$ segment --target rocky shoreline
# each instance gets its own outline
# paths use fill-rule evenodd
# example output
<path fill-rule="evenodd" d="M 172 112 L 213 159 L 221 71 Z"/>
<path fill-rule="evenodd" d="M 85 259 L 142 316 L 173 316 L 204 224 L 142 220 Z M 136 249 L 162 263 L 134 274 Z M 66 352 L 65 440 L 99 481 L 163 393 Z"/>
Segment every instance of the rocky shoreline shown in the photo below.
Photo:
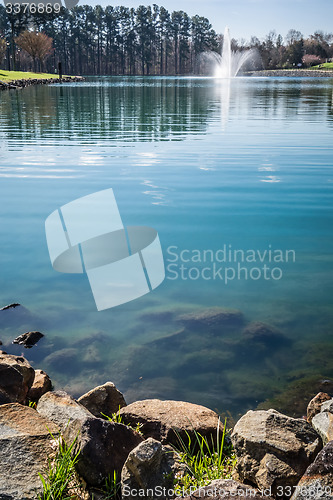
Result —
<path fill-rule="evenodd" d="M 57 76 L 57 78 L 41 79 L 26 79 L 14 80 L 9 82 L 5 82 L 0 80 L 0 90 L 6 90 L 24 88 L 33 85 L 42 85 L 58 83 L 57 84 L 72 82 L 80 82 L 84 81 L 84 77 L 74 76 L 75 77 L 70 76 L 61 78 L 60 80 Z"/>
<path fill-rule="evenodd" d="M 63 391 L 53 391 L 51 380 L 45 372 L 33 368 L 25 358 L 0 351 L 0 498 L 8 500 L 44 499 L 40 473 L 44 478 L 56 455 L 61 439 L 74 444 L 78 454 L 75 466 L 76 483 L 69 484 L 70 498 L 88 500 L 147 498 L 151 500 L 179 498 L 227 499 L 232 497 L 304 500 L 333 498 L 333 394 L 320 393 L 308 403 L 307 418 L 293 418 L 273 410 L 250 410 L 240 418 L 229 435 L 225 436 L 218 414 L 205 407 L 187 402 L 150 399 L 135 402 L 127 405 L 124 397 L 112 382 L 107 382 L 76 399 Z M 197 436 L 215 444 L 224 439 L 233 458 L 233 466 L 220 476 L 195 488 L 190 485 L 186 488 L 175 487 L 178 479 L 187 473 L 186 465 L 177 451 L 177 443 L 191 442 L 195 444 Z M 103 488 L 115 471 L 119 480 L 119 489 L 107 494 Z"/>
<path fill-rule="evenodd" d="M 253 71 L 244 73 L 244 76 L 251 76 L 268 77 L 272 76 L 279 77 L 313 77 L 317 78 L 320 77 L 333 78 L 333 71 L 329 70 L 315 70 L 293 69 L 288 70 L 265 70 Z"/>

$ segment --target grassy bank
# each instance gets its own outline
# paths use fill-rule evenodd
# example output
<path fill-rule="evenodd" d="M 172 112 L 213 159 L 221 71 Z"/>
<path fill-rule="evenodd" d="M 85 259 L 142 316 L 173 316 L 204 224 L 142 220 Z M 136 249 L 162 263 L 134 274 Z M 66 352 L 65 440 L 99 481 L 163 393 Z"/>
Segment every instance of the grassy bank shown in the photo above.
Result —
<path fill-rule="evenodd" d="M 4 82 L 9 83 L 13 81 L 26 79 L 46 79 L 55 78 L 58 76 L 55 74 L 39 73 L 27 72 L 11 71 L 1 70 L 0 68 L 0 81 Z"/>
<path fill-rule="evenodd" d="M 325 63 L 315 66 L 314 66 L 309 69 L 314 70 L 333 70 L 333 62 L 329 62 L 331 63 Z"/>

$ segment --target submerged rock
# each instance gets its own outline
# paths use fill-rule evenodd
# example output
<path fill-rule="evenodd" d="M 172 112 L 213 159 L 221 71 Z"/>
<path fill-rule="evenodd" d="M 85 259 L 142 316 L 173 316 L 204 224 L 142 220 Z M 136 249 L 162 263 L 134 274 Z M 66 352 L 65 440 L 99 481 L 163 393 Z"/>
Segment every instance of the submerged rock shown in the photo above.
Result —
<path fill-rule="evenodd" d="M 172 489 L 174 474 L 173 468 L 175 464 L 172 452 L 164 447 L 160 442 L 152 438 L 148 438 L 147 440 L 141 443 L 131 451 L 126 461 L 122 470 L 121 478 L 122 496 L 130 500 L 134 500 L 138 498 L 140 490 L 145 493 L 144 498 L 148 500 L 154 500 L 158 498 L 165 499 L 170 498 L 163 491 Z M 160 488 L 163 494 L 158 494 L 158 488 Z"/>
<path fill-rule="evenodd" d="M 11 328 L 15 331 L 17 329 L 28 329 L 33 322 L 38 318 L 32 314 L 28 309 L 23 306 L 19 304 L 15 307 L 10 304 L 9 306 L 5 306 L 0 312 L 0 326 L 3 328 Z"/>
<path fill-rule="evenodd" d="M 178 316 L 176 319 L 188 329 L 193 330 L 206 328 L 207 329 L 214 330 L 219 329 L 224 326 L 240 326 L 243 322 L 243 316 L 241 312 L 237 310 L 228 310 L 216 307 L 214 308 L 206 309 L 202 311 L 185 314 Z"/>
<path fill-rule="evenodd" d="M 132 429 L 122 424 L 111 422 L 96 417 L 92 417 L 87 419 L 82 423 L 77 439 L 77 445 L 80 450 L 80 458 L 77 466 L 77 470 L 80 475 L 89 485 L 96 486 L 104 485 L 111 471 L 116 471 L 119 475 L 130 452 L 143 441 L 142 437 Z M 65 433 L 65 437 L 69 435 L 72 439 L 74 435 L 70 426 Z"/>
<path fill-rule="evenodd" d="M 1 308 L 0 307 L 0 311 L 2 311 L 10 309 L 15 308 L 21 305 L 22 304 L 17 303 L 13 303 L 8 305 L 7 305 Z"/>
<path fill-rule="evenodd" d="M 313 418 L 316 414 L 320 413 L 321 409 L 322 403 L 331 399 L 331 398 L 328 394 L 323 392 L 319 392 L 309 403 L 307 409 L 307 421 L 311 424 Z"/>
<path fill-rule="evenodd" d="M 13 344 L 25 345 L 23 346 L 26 348 L 32 348 L 40 339 L 44 337 L 44 336 L 41 332 L 35 331 L 30 331 L 32 332 L 27 332 L 19 336 L 13 340 Z"/>
<path fill-rule="evenodd" d="M 237 422 L 232 434 L 232 440 L 237 458 L 237 477 L 242 481 L 248 482 L 261 488 L 271 488 L 274 495 L 280 487 L 284 489 L 288 486 L 292 487 L 297 484 L 299 480 L 322 447 L 321 439 L 308 422 L 302 419 L 295 419 L 284 415 L 274 410 L 266 411 L 249 411 Z M 280 498 L 288 498 L 287 494 Z"/>
<path fill-rule="evenodd" d="M 318 499 L 328 500 L 333 498 L 333 441 L 331 441 L 320 451 L 315 460 L 307 469 L 296 488 L 291 500 L 307 500 L 311 499 L 320 500 Z"/>
<path fill-rule="evenodd" d="M 93 416 L 86 408 L 73 399 L 70 395 L 63 391 L 52 391 L 44 394 L 40 399 L 37 406 L 37 411 L 45 417 L 51 420 L 59 427 L 62 432 L 64 432 L 68 426 L 69 422 L 72 424 L 72 428 L 74 428 L 74 433 L 78 432 L 83 422 L 88 418 Z"/>
<path fill-rule="evenodd" d="M 306 376 L 292 381 L 289 384 L 281 393 L 259 405 L 257 409 L 266 409 L 275 408 L 285 414 L 295 417 L 301 417 L 306 415 L 309 402 L 317 393 L 322 392 L 330 394 L 333 393 L 333 384 L 331 380 L 325 379 L 318 379 L 318 376 Z"/>
<path fill-rule="evenodd" d="M 1 352 L 0 357 L 0 382 L 1 400 L 4 402 L 16 402 L 24 404 L 26 400 L 27 394 L 34 380 L 34 370 L 29 363 L 24 357 L 5 354 Z"/>
<path fill-rule="evenodd" d="M 42 483 L 38 474 L 47 472 L 47 461 L 52 453 L 52 438 L 50 432 L 56 437 L 59 429 L 50 421 L 44 418 L 31 408 L 15 403 L 0 406 L 0 498 L 7 500 L 34 500 L 43 493 Z"/>
<path fill-rule="evenodd" d="M 242 333 L 245 338 L 254 342 L 259 342 L 271 344 L 278 342 L 281 343 L 286 343 L 288 340 L 283 333 L 278 330 L 270 325 L 266 324 L 262 322 L 250 322 L 244 329 Z"/>
<path fill-rule="evenodd" d="M 195 432 L 199 433 L 203 436 L 216 439 L 219 422 L 218 416 L 214 411 L 202 406 L 190 403 L 179 401 L 163 401 L 156 399 L 150 399 L 135 402 L 120 410 L 118 414 L 122 416 L 124 423 L 136 426 L 138 423 L 142 424 L 141 431 L 145 437 L 151 437 L 165 444 L 169 444 L 180 445 L 179 436 L 185 441 L 188 439 L 187 434 L 191 436 L 192 443 L 195 443 Z"/>
<path fill-rule="evenodd" d="M 93 389 L 79 398 L 77 401 L 90 411 L 95 417 L 102 417 L 102 414 L 109 416 L 126 406 L 126 402 L 122 394 L 111 381 L 104 384 Z"/>

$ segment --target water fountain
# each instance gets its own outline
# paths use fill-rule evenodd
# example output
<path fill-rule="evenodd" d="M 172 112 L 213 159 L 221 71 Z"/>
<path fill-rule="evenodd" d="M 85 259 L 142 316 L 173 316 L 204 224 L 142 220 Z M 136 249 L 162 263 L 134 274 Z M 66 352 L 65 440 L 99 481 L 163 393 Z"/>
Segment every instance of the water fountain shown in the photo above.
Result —
<path fill-rule="evenodd" d="M 233 51 L 231 48 L 231 42 L 229 28 L 226 26 L 224 34 L 222 50 L 221 55 L 215 52 L 204 52 L 202 55 L 204 62 L 213 63 L 214 76 L 218 78 L 231 78 L 237 76 L 241 68 L 247 64 L 252 63 L 252 66 L 260 57 L 256 49 L 250 49 L 242 51 Z"/>

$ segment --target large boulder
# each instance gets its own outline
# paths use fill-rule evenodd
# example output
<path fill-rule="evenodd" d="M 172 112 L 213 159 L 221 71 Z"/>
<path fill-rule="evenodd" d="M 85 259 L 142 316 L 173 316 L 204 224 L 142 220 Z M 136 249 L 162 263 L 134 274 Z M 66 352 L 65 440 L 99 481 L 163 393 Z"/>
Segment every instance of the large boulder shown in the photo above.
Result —
<path fill-rule="evenodd" d="M 94 416 L 83 406 L 73 399 L 70 395 L 63 391 L 52 391 L 46 393 L 38 400 L 37 411 L 45 417 L 53 421 L 61 430 L 64 433 L 70 422 L 72 433 L 77 433 L 80 429 L 83 422 L 88 418 L 90 418 Z"/>
<path fill-rule="evenodd" d="M 125 424 L 135 426 L 141 423 L 141 431 L 146 438 L 151 437 L 165 444 L 169 444 L 180 445 L 179 437 L 186 441 L 187 437 L 187 432 L 191 437 L 193 443 L 195 443 L 195 432 L 199 433 L 204 436 L 212 437 L 216 440 L 219 420 L 217 415 L 214 411 L 202 406 L 190 403 L 179 401 L 163 401 L 156 399 L 150 399 L 135 402 L 121 409 L 119 412 Z"/>
<path fill-rule="evenodd" d="M 52 438 L 50 434 L 57 437 L 58 431 L 57 426 L 39 414 L 34 409 L 15 403 L 0 406 L 0 499 L 9 500 L 26 500 L 35 499 L 43 492 L 42 483 L 38 474 L 46 472 L 48 459 L 52 453 Z"/>
<path fill-rule="evenodd" d="M 320 413 L 322 404 L 327 401 L 331 399 L 329 395 L 328 394 L 323 392 L 319 392 L 309 403 L 307 409 L 307 420 L 311 425 L 313 417 L 319 413 Z"/>
<path fill-rule="evenodd" d="M 27 394 L 34 380 L 34 370 L 29 363 L 24 357 L 7 354 L 1 351 L 0 356 L 0 404 L 2 400 L 3 403 L 12 402 L 16 402 L 24 404 L 26 401 Z"/>
<path fill-rule="evenodd" d="M 282 489 L 284 493 L 280 498 L 288 498 L 288 491 L 285 487 L 296 485 L 299 480 L 322 447 L 321 439 L 308 422 L 302 419 L 295 419 L 284 415 L 274 410 L 248 411 L 237 423 L 232 434 L 232 440 L 237 458 L 237 479 L 257 485 L 260 489 L 271 488 L 274 495 Z"/>
<path fill-rule="evenodd" d="M 317 456 L 315 460 L 307 469 L 296 488 L 291 500 L 323 499 L 324 500 L 333 499 L 333 440 L 325 446 Z"/>
<path fill-rule="evenodd" d="M 103 385 L 97 387 L 93 389 L 79 398 L 78 401 L 81 404 L 91 412 L 95 416 L 100 418 L 103 414 L 109 416 L 117 412 L 122 408 L 126 406 L 126 403 L 122 393 L 120 392 L 112 382 L 108 382 Z"/>
<path fill-rule="evenodd" d="M 50 378 L 43 370 L 37 369 L 35 371 L 34 380 L 32 385 L 28 392 L 27 398 L 35 402 L 39 400 L 44 393 L 51 391 L 52 387 L 52 383 Z"/>
<path fill-rule="evenodd" d="M 263 500 L 263 498 L 268 500 L 272 499 L 269 490 L 261 492 L 258 491 L 248 485 L 242 484 L 237 481 L 230 479 L 220 479 L 212 481 L 209 485 L 200 488 L 193 492 L 189 491 L 182 496 L 179 497 L 175 500 L 193 500 L 197 499 L 210 500 L 222 500 L 235 498 L 239 498 L 247 500 L 253 499 L 256 500 Z M 184 492 L 176 492 L 176 494 Z"/>
<path fill-rule="evenodd" d="M 149 437 L 147 440 L 141 443 L 134 449 L 130 453 L 124 465 L 121 476 L 122 492 L 123 498 L 130 500 L 134 500 L 143 495 L 148 500 L 154 500 L 157 498 L 166 499 L 170 497 L 165 492 L 172 489 L 173 485 L 175 463 L 172 452 L 164 447 L 160 442 Z"/>
<path fill-rule="evenodd" d="M 93 417 L 86 420 L 82 425 L 77 438 L 77 444 L 80 449 L 80 459 L 77 465 L 78 472 L 90 486 L 100 486 L 104 484 L 109 475 L 112 471 L 116 471 L 119 475 L 130 452 L 143 441 L 142 437 L 132 429 L 122 424 L 111 422 L 98 418 Z M 73 432 L 70 436 L 73 437 Z M 65 436 L 69 433 L 65 433 Z"/>
<path fill-rule="evenodd" d="M 76 440 L 76 445 L 80 452 L 80 456 L 77 466 L 77 470 L 81 477 L 91 486 L 101 486 L 114 469 L 120 474 L 128 455 L 143 439 L 140 435 L 130 428 L 122 424 L 107 421 L 93 416 L 87 409 L 63 391 L 45 393 L 38 402 L 37 410 L 46 417 L 55 422 L 61 429 L 68 444 Z"/>

